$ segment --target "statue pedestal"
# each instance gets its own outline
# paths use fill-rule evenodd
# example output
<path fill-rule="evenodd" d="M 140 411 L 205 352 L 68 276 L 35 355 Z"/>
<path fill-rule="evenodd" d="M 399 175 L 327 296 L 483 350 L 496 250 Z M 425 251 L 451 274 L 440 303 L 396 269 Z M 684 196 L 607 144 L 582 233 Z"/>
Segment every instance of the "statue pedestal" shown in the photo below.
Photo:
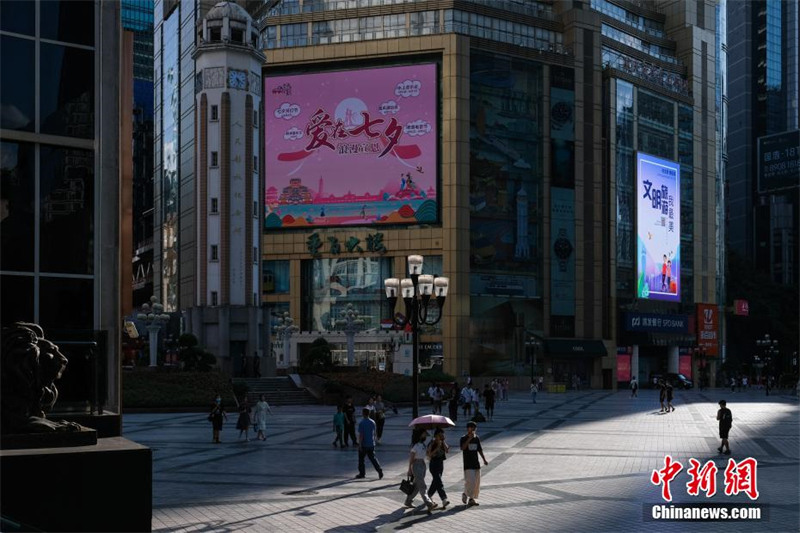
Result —
<path fill-rule="evenodd" d="M 97 444 L 97 431 L 90 428 L 84 427 L 79 431 L 70 431 L 42 433 L 6 434 L 0 436 L 0 450 L 22 449 L 59 448 L 78 446 L 91 446 Z"/>
<path fill-rule="evenodd" d="M 104 531 L 109 532 L 124 531 L 151 532 L 152 502 L 152 450 L 122 437 L 98 439 L 96 445 L 26 449 L 0 449 L 0 504 L 5 518 L 44 531 Z"/>

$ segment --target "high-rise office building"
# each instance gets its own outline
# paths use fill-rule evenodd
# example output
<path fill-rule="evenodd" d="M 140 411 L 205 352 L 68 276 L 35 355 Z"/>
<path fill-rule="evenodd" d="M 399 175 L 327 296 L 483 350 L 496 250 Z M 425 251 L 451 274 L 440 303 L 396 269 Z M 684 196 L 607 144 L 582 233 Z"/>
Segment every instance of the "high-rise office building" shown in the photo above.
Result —
<path fill-rule="evenodd" d="M 729 127 L 727 141 L 728 160 L 727 165 L 727 237 L 730 250 L 743 260 L 751 262 L 778 284 L 800 287 L 799 208 L 798 162 L 800 158 L 799 133 L 800 115 L 798 77 L 800 70 L 798 59 L 798 27 L 800 23 L 798 3 L 775 0 L 755 0 L 746 2 L 727 1 L 728 61 Z"/>
<path fill-rule="evenodd" d="M 718 152 L 716 91 L 717 3 L 712 0 L 636 2 L 622 0 L 425 2 L 284 0 L 269 4 L 259 16 L 267 59 L 264 69 L 264 303 L 299 320 L 300 330 L 328 333 L 349 303 L 357 308 L 367 330 L 378 329 L 403 308 L 389 309 L 381 287 L 384 277 L 407 277 L 405 257 L 415 253 L 425 256 L 424 271 L 450 277 L 450 290 L 440 323 L 422 331 L 422 357 L 443 357 L 444 370 L 456 376 L 543 376 L 549 383 L 611 388 L 635 375 L 642 381 L 670 372 L 712 378 L 718 353 Z M 379 367 L 385 347 L 363 345 L 359 364 Z M 278 366 L 297 365 L 295 349 Z"/>
<path fill-rule="evenodd" d="M 133 84 L 132 133 L 133 137 L 132 156 L 132 253 L 131 276 L 132 289 L 131 308 L 122 311 L 128 313 L 145 303 L 149 303 L 153 290 L 153 150 L 154 146 L 153 71 L 153 24 L 154 0 L 123 0 L 121 4 L 122 28 L 133 33 Z"/>

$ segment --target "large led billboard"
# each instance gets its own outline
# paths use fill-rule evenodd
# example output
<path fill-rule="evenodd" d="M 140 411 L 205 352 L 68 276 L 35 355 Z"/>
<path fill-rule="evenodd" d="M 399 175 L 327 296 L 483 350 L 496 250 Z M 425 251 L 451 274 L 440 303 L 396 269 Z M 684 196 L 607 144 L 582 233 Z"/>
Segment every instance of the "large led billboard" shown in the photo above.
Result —
<path fill-rule="evenodd" d="M 636 157 L 637 217 L 637 297 L 643 299 L 660 300 L 680 302 L 680 168 L 678 163 L 639 152 Z"/>
<path fill-rule="evenodd" d="M 265 225 L 266 229 L 358 225 L 431 223 L 438 221 L 437 184 L 438 101 L 435 63 L 404 66 L 322 72 L 307 74 L 265 76 Z"/>

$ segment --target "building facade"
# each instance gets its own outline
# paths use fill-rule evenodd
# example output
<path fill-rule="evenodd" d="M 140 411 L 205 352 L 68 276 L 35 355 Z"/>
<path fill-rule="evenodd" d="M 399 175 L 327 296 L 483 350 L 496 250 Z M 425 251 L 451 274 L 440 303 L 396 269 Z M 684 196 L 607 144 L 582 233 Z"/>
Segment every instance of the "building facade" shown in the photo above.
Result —
<path fill-rule="evenodd" d="M 800 267 L 798 245 L 798 158 L 798 132 L 800 120 L 798 42 L 799 8 L 796 2 L 759 0 L 747 2 L 727 2 L 727 29 L 729 37 L 729 72 L 727 83 L 730 102 L 727 173 L 728 185 L 727 232 L 729 247 L 740 258 L 755 264 L 758 270 L 768 274 L 775 283 L 796 287 L 800 286 Z M 785 169 L 775 171 L 769 167 L 781 166 Z"/>
<path fill-rule="evenodd" d="M 41 324 L 46 337 L 57 344 L 69 360 L 68 370 L 57 384 L 60 392 L 57 408 L 82 413 L 99 408 L 119 413 L 119 357 L 121 281 L 120 276 L 120 213 L 121 195 L 119 161 L 121 155 L 119 110 L 120 7 L 112 1 L 44 2 L 0 2 L 0 100 L 3 106 L 0 121 L 1 154 L 0 289 L 2 296 L 1 319 L 3 326 L 20 320 Z M 119 436 L 118 417 L 113 431 Z"/>
<path fill-rule="evenodd" d="M 153 24 L 154 0 L 124 0 L 121 5 L 122 27 L 133 34 L 133 85 L 132 89 L 133 105 L 132 134 L 133 138 L 132 157 L 132 254 L 131 275 L 132 291 L 130 308 L 122 311 L 127 314 L 147 303 L 153 294 L 153 174 L 154 122 L 153 93 L 154 89 L 153 62 Z"/>
<path fill-rule="evenodd" d="M 717 270 L 716 3 L 667 1 L 457 2 L 278 1 L 258 13 L 267 58 L 264 68 L 264 173 L 263 300 L 271 309 L 297 318 L 302 331 L 332 331 L 343 308 L 352 303 L 368 331 L 392 326 L 392 317 L 405 309 L 390 309 L 382 290 L 383 278 L 407 276 L 406 256 L 419 253 L 425 257 L 423 272 L 449 277 L 450 290 L 440 322 L 422 330 L 423 356 L 443 356 L 443 370 L 455 376 L 516 376 L 519 383 L 541 374 L 548 383 L 611 388 L 632 378 L 679 371 L 696 377 L 703 363 L 695 356 L 698 317 L 717 307 Z M 640 217 L 647 164 L 669 168 L 671 184 L 653 190 L 650 219 Z M 702 324 L 709 357 L 718 354 L 716 325 Z"/>
<path fill-rule="evenodd" d="M 154 112 L 156 125 L 154 134 L 153 269 L 153 291 L 168 313 L 180 318 L 170 322 L 168 334 L 175 338 L 181 333 L 191 333 L 218 358 L 219 365 L 228 372 L 240 373 L 240 355 L 252 356 L 260 352 L 265 333 L 253 305 L 250 269 L 259 270 L 254 258 L 261 243 L 255 238 L 250 246 L 244 246 L 246 224 L 222 215 L 219 210 L 232 208 L 228 215 L 246 211 L 253 217 L 252 201 L 246 205 L 243 199 L 257 190 L 230 190 L 223 196 L 220 187 L 229 187 L 234 176 L 245 177 L 253 168 L 258 153 L 245 157 L 244 147 L 245 119 L 252 127 L 255 116 L 245 113 L 246 102 L 252 100 L 253 113 L 258 111 L 257 83 L 244 75 L 245 89 L 230 84 L 227 69 L 261 74 L 259 68 L 247 66 L 260 53 L 240 19 L 263 4 L 259 1 L 221 2 L 201 0 L 188 1 L 156 0 L 154 7 Z M 223 131 L 221 119 L 223 106 L 231 128 L 242 128 L 242 134 L 231 137 L 233 129 Z M 206 107 L 204 122 L 199 122 L 201 95 L 205 95 Z M 222 241 L 223 220 L 235 234 Z M 245 132 L 257 140 L 260 128 Z M 210 31 L 205 18 L 215 11 Z M 207 145 L 201 146 L 198 142 L 202 135 Z M 212 246 L 216 247 L 216 259 L 212 259 Z M 216 118 L 212 118 L 212 104 L 216 109 Z M 217 161 L 212 161 L 212 152 L 216 153 Z"/>

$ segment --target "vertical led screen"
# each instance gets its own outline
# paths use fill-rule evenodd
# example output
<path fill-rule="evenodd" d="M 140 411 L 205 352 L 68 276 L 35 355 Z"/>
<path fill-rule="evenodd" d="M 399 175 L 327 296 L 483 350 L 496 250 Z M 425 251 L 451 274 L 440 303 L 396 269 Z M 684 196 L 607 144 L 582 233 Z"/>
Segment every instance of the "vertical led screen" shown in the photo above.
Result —
<path fill-rule="evenodd" d="M 438 138 L 436 64 L 419 65 L 265 77 L 265 225 L 266 229 L 354 225 L 431 223 L 438 220 L 437 189 L 437 146 Z"/>
<path fill-rule="evenodd" d="M 680 169 L 678 163 L 639 152 L 636 157 L 637 209 L 637 275 L 637 298 L 670 301 L 676 302 L 680 301 Z"/>

